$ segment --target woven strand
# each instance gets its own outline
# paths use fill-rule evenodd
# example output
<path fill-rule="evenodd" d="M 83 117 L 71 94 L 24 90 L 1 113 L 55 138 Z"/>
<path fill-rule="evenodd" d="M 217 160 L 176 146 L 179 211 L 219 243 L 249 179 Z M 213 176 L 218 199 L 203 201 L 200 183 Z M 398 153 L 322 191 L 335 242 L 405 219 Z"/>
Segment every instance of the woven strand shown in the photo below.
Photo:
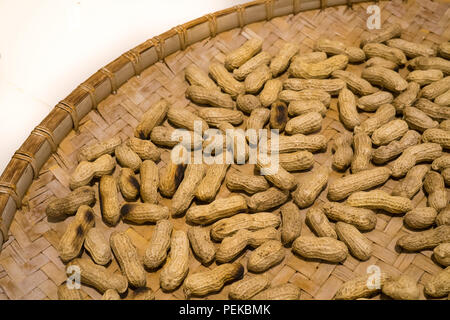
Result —
<path fill-rule="evenodd" d="M 154 37 L 152 40 L 154 46 L 157 53 L 158 59 L 159 60 L 163 60 L 165 56 L 164 43 L 164 39 L 163 39 L 159 37 Z"/>
<path fill-rule="evenodd" d="M 293 13 L 295 14 L 299 12 L 300 10 L 300 0 L 293 0 Z"/>
<path fill-rule="evenodd" d="M 92 109 L 97 109 L 98 103 L 97 99 L 95 95 L 95 89 L 92 85 L 87 83 L 84 83 L 79 86 L 80 88 L 81 89 L 88 93 L 91 99 L 92 105 Z"/>
<path fill-rule="evenodd" d="M 76 131 L 78 131 L 79 127 L 79 122 L 78 117 L 75 106 L 72 104 L 64 101 L 60 101 L 55 107 L 56 108 L 58 108 L 68 113 L 70 116 L 72 120 L 75 132 Z"/>
<path fill-rule="evenodd" d="M 346 0 L 347 6 L 347 7 L 352 8 L 353 2 L 352 4 L 352 0 Z"/>
<path fill-rule="evenodd" d="M 140 55 L 132 50 L 129 51 L 123 54 L 124 57 L 130 61 L 133 67 L 135 74 L 135 76 L 139 77 L 142 71 L 142 66 L 141 59 Z"/>
<path fill-rule="evenodd" d="M 13 156 L 14 157 L 11 158 L 20 160 L 25 161 L 30 165 L 33 171 L 33 176 L 35 180 L 38 177 L 39 173 L 36 163 L 36 162 L 32 154 L 28 152 L 19 150 L 17 150 Z"/>
<path fill-rule="evenodd" d="M 0 193 L 7 194 L 12 197 L 16 205 L 17 209 L 21 209 L 22 207 L 22 203 L 20 198 L 17 193 L 16 188 L 17 187 L 13 184 L 8 182 L 1 182 L 0 180 Z"/>
<path fill-rule="evenodd" d="M 245 25 L 245 19 L 244 17 L 245 9 L 242 5 L 239 5 L 235 6 L 235 7 L 238 19 L 240 29 L 241 27 L 242 29 Z"/>
<path fill-rule="evenodd" d="M 8 229 L 5 225 L 3 221 L 3 218 L 0 217 L 0 232 L 2 233 L 3 239 L 3 243 L 4 243 L 8 240 L 9 236 L 8 233 Z"/>
<path fill-rule="evenodd" d="M 50 130 L 43 126 L 38 126 L 32 131 L 32 135 L 33 134 L 44 137 L 47 140 L 51 147 L 51 151 L 54 152 L 56 152 L 57 148 L 53 134 Z"/>
<path fill-rule="evenodd" d="M 208 19 L 209 23 L 210 35 L 212 38 L 216 36 L 217 34 L 217 20 L 215 15 L 213 14 L 207 14 L 206 17 Z"/>
<path fill-rule="evenodd" d="M 320 0 L 321 10 L 323 10 L 327 8 L 327 0 Z"/>
<path fill-rule="evenodd" d="M 266 20 L 268 21 L 272 19 L 274 15 L 273 0 L 266 0 L 265 2 L 266 16 Z"/>
<path fill-rule="evenodd" d="M 109 70 L 105 67 L 104 67 L 99 71 L 101 72 L 109 78 L 111 85 L 112 90 L 112 94 L 116 95 L 118 87 L 117 84 L 115 74 Z"/>
<path fill-rule="evenodd" d="M 178 26 L 173 29 L 176 31 L 179 38 L 180 46 L 181 50 L 185 50 L 186 48 L 186 34 L 187 30 L 186 30 L 185 26 L 181 25 Z"/>

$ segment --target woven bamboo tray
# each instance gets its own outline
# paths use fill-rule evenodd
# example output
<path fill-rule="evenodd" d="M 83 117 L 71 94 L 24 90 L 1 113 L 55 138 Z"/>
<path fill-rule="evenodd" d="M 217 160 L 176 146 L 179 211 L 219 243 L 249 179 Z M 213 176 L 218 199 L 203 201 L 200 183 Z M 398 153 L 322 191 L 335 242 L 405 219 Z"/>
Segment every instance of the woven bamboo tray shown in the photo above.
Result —
<path fill-rule="evenodd" d="M 66 279 L 65 266 L 60 260 L 56 248 L 59 240 L 71 218 L 59 223 L 51 223 L 46 218 L 45 207 L 52 196 L 62 197 L 69 192 L 69 176 L 77 164 L 76 157 L 80 147 L 119 135 L 123 140 L 133 135 L 133 130 L 144 112 L 161 97 L 178 106 L 187 106 L 189 102 L 184 95 L 186 87 L 183 70 L 189 64 L 194 63 L 206 70 L 211 61 L 223 62 L 225 54 L 239 46 L 249 38 L 258 37 L 264 39 L 263 49 L 275 55 L 285 40 L 301 43 L 301 52 L 310 52 L 316 39 L 323 35 L 334 37 L 350 45 L 359 45 L 359 38 L 365 28 L 367 16 L 366 9 L 369 4 L 351 0 L 280 0 L 276 1 L 256 1 L 211 14 L 187 23 L 149 40 L 124 54 L 94 74 L 57 105 L 32 133 L 15 154 L 0 178 L 0 240 L 3 244 L 0 260 L 0 299 L 57 299 L 56 288 Z M 402 218 L 379 213 L 376 229 L 366 234 L 374 243 L 374 253 L 368 261 L 361 262 L 350 256 L 341 264 L 331 264 L 306 261 L 292 254 L 290 249 L 286 249 L 286 256 L 282 263 L 266 272 L 272 280 L 272 285 L 290 282 L 302 288 L 301 299 L 331 299 L 342 283 L 366 272 L 367 267 L 374 264 L 392 275 L 407 274 L 418 280 L 421 288 L 441 268 L 431 260 L 432 250 L 414 254 L 396 252 L 395 245 L 398 238 L 410 231 L 403 226 Z M 398 0 L 380 2 L 382 23 L 399 23 L 404 30 L 402 37 L 408 40 L 433 45 L 450 39 L 450 5 L 444 2 L 424 0 L 403 2 Z M 137 226 L 120 223 L 115 230 L 125 230 L 142 255 L 154 229 L 153 225 Z M 323 123 L 321 134 L 330 139 L 336 134 L 345 130 L 338 119 L 336 99 L 332 99 L 331 106 Z M 156 299 L 185 299 L 181 289 L 167 294 L 159 288 L 159 271 L 147 274 L 147 285 L 155 291 Z M 102 223 L 98 200 L 95 206 L 96 226 L 103 229 L 108 236 L 113 230 Z M 326 153 L 315 154 L 315 161 L 323 166 L 331 163 L 331 154 L 329 148 Z M 190 274 L 206 269 L 191 254 Z M 86 299 L 97 299 L 102 296 L 94 289 L 82 286 Z M 207 296 L 206 299 L 228 299 L 228 290 L 226 286 L 220 293 Z M 187 229 L 184 218 L 172 219 L 175 229 Z M 413 199 L 415 205 L 425 205 L 426 199 L 421 191 Z M 390 191 L 397 182 L 390 180 L 381 188 Z M 114 260 L 108 267 L 112 272 L 121 272 Z M 223 185 L 217 197 L 224 197 L 230 193 Z M 165 150 L 159 166 L 169 159 L 169 150 Z M 359 73 L 363 66 L 349 65 L 349 70 Z M 245 266 L 249 251 L 237 259 Z M 329 179 L 335 179 L 342 175 L 333 171 Z M 326 190 L 320 196 L 319 201 L 326 201 Z M 304 224 L 302 234 L 312 234 Z M 162 204 L 169 205 L 171 200 L 162 199 Z"/>

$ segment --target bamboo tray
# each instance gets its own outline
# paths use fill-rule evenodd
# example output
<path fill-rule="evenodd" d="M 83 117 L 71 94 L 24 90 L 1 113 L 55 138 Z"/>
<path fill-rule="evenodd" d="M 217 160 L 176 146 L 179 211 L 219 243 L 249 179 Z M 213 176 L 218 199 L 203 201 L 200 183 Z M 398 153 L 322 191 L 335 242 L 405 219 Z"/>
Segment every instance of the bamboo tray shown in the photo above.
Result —
<path fill-rule="evenodd" d="M 214 13 L 176 27 L 145 42 L 124 54 L 94 74 L 58 104 L 34 130 L 13 157 L 0 178 L 0 240 L 3 246 L 0 256 L 0 299 L 57 299 L 56 288 L 66 279 L 65 266 L 61 261 L 55 248 L 70 218 L 58 223 L 49 222 L 45 214 L 46 205 L 52 196 L 62 197 L 69 192 L 69 176 L 77 164 L 76 157 L 81 147 L 115 136 L 124 139 L 133 135 L 133 130 L 144 112 L 161 97 L 178 106 L 187 106 L 189 102 L 184 95 L 187 84 L 184 79 L 184 67 L 193 62 L 206 71 L 210 61 L 223 62 L 226 53 L 239 46 L 249 38 L 256 37 L 264 39 L 263 49 L 275 55 L 285 40 L 301 43 L 301 52 L 310 52 L 318 36 L 334 37 L 350 45 L 359 45 L 359 39 L 366 26 L 368 4 L 358 0 L 270 0 L 253 2 Z M 418 281 L 421 288 L 441 268 L 431 260 L 432 250 L 410 255 L 396 251 L 395 243 L 400 236 L 411 232 L 403 226 L 403 218 L 379 213 L 376 229 L 366 234 L 374 244 L 374 253 L 368 261 L 361 262 L 350 256 L 341 264 L 329 264 L 302 260 L 286 248 L 286 256 L 282 263 L 266 272 L 272 280 L 272 285 L 290 282 L 302 289 L 301 299 L 331 299 L 342 283 L 366 272 L 368 265 L 376 265 L 392 275 L 408 274 Z M 450 7 L 448 3 L 425 0 L 406 1 L 379 1 L 382 23 L 399 23 L 404 30 L 402 39 L 433 45 L 450 39 Z M 142 255 L 155 226 L 128 225 L 120 222 L 115 230 L 125 230 Z M 321 133 L 329 139 L 344 129 L 338 118 L 336 99 L 332 99 L 331 107 L 324 120 Z M 159 271 L 147 274 L 147 285 L 154 291 L 157 299 L 184 299 L 182 289 L 167 294 L 159 288 Z M 326 153 L 314 154 L 315 162 L 322 165 L 331 163 L 331 153 L 329 147 Z M 104 229 L 108 236 L 113 230 L 102 223 L 98 201 L 94 207 L 97 227 Z M 102 296 L 94 289 L 82 286 L 86 299 L 98 299 Z M 191 254 L 190 274 L 206 269 Z M 226 286 L 220 293 L 207 296 L 206 299 L 228 299 L 228 290 Z M 414 205 L 424 205 L 427 201 L 421 190 L 413 199 Z M 172 219 L 175 229 L 186 229 L 184 218 Z M 390 191 L 397 182 L 389 179 L 382 189 Z M 112 272 L 121 272 L 114 260 L 108 267 Z M 223 185 L 217 197 L 225 197 L 229 192 Z M 362 66 L 349 65 L 349 70 L 360 73 Z M 165 150 L 159 167 L 169 158 L 169 150 Z M 249 251 L 238 259 L 245 266 Z M 329 178 L 334 179 L 342 175 L 334 171 Z M 320 196 L 319 201 L 326 201 L 326 190 Z M 302 234 L 312 234 L 304 224 Z M 164 199 L 162 204 L 170 204 L 169 199 Z M 295 173 L 300 177 L 305 173 Z"/>

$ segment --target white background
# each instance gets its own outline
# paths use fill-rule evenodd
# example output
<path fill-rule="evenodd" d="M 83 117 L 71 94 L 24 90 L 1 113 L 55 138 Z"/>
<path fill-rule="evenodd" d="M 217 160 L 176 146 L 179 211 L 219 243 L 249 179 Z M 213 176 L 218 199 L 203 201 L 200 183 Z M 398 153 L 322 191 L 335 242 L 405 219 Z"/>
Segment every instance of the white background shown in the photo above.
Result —
<path fill-rule="evenodd" d="M 0 0 L 0 166 L 0 174 L 4 170 L 11 157 L 31 132 L 56 104 L 65 97 L 76 87 L 99 69 L 125 52 L 148 39 L 180 24 L 212 12 L 250 1 L 248 0 Z"/>

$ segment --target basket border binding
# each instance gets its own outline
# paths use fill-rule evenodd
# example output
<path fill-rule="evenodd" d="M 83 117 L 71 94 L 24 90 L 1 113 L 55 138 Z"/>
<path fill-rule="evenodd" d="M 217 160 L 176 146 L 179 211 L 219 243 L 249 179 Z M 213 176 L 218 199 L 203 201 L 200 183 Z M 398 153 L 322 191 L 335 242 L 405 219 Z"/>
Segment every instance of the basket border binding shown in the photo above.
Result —
<path fill-rule="evenodd" d="M 256 0 L 247 3 L 211 13 L 173 28 L 140 44 L 122 55 L 99 70 L 81 84 L 65 98 L 57 104 L 38 126 L 32 131 L 30 135 L 15 153 L 0 177 L 0 253 L 3 245 L 8 239 L 9 228 L 14 218 L 16 211 L 21 208 L 23 198 L 34 179 L 38 177 L 39 171 L 52 154 L 56 152 L 59 144 L 69 133 L 73 129 L 77 131 L 79 122 L 84 117 L 102 101 L 111 94 L 115 94 L 122 85 L 134 76 L 139 76 L 142 71 L 177 51 L 185 49 L 190 45 L 229 30 L 276 17 L 312 10 L 343 5 L 350 7 L 355 3 L 374 2 L 365 0 Z"/>

